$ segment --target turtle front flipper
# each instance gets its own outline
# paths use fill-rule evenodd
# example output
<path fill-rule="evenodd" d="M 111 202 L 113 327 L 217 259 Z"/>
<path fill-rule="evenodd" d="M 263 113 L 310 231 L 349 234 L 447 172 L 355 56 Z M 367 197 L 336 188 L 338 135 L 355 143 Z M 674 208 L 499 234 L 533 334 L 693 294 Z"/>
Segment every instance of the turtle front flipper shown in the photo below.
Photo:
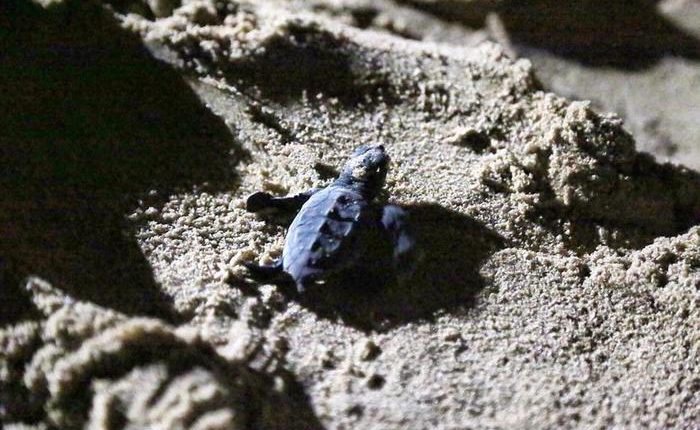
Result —
<path fill-rule="evenodd" d="M 265 192 L 257 192 L 252 194 L 247 198 L 246 205 L 247 212 L 259 212 L 272 209 L 288 212 L 297 212 L 309 198 L 319 190 L 315 188 L 292 196 L 282 197 L 274 197 L 270 194 Z"/>
<path fill-rule="evenodd" d="M 381 223 L 383 227 L 388 234 L 392 243 L 393 249 L 393 264 L 396 271 L 397 279 L 401 282 L 410 277 L 413 273 L 422 257 L 422 252 L 416 242 L 415 238 L 412 233 L 407 212 L 395 205 L 387 205 L 383 207 Z"/>

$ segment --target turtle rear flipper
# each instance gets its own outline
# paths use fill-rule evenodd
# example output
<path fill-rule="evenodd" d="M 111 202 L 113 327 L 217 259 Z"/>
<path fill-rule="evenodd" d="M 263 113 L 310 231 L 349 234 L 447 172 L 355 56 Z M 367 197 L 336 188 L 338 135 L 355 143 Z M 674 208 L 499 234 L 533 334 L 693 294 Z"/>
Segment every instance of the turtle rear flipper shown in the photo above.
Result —
<path fill-rule="evenodd" d="M 269 265 L 260 265 L 249 262 L 243 262 L 242 265 L 247 269 L 251 279 L 257 282 L 262 283 L 272 284 L 280 288 L 281 292 L 286 295 L 292 297 L 297 297 L 297 291 L 295 288 L 295 282 L 291 276 L 283 270 L 282 258 L 274 263 Z"/>
<path fill-rule="evenodd" d="M 289 275 L 283 271 L 282 260 L 280 259 L 271 265 L 260 265 L 249 262 L 243 262 L 242 264 L 248 271 L 252 279 L 261 282 L 275 283 L 281 281 L 285 281 L 289 279 Z"/>
<path fill-rule="evenodd" d="M 268 193 L 264 192 L 257 192 L 250 195 L 246 201 L 246 210 L 253 213 L 262 212 L 269 210 L 275 210 L 285 212 L 297 212 L 309 198 L 319 190 L 314 188 L 292 196 L 280 197 L 274 197 Z"/>

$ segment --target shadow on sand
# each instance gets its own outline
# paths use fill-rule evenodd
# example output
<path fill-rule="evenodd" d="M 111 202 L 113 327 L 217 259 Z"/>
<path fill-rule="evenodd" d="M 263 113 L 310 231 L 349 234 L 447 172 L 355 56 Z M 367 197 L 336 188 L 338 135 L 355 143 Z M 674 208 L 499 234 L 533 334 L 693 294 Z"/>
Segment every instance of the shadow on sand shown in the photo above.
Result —
<path fill-rule="evenodd" d="M 321 430 L 325 428 L 316 415 L 310 405 L 310 400 L 303 387 L 294 374 L 284 369 L 279 369 L 274 372 L 274 377 L 261 372 L 253 373 L 262 384 L 263 402 L 255 412 L 256 418 L 248 424 L 248 428 L 255 429 L 278 430 Z M 278 392 L 279 387 L 275 387 L 277 377 L 285 384 L 283 393 Z"/>
<path fill-rule="evenodd" d="M 151 189 L 162 197 L 179 188 L 210 183 L 225 189 L 236 185 L 235 165 L 241 154 L 223 121 L 206 109 L 180 75 L 151 56 L 136 37 L 122 30 L 96 2 L 68 1 L 45 10 L 26 0 L 11 0 L 2 4 L 0 16 L 0 116 L 4 122 L 0 130 L 0 255 L 13 271 L 4 280 L 0 315 L 22 315 L 11 310 L 24 307 L 19 281 L 28 275 L 38 275 L 77 298 L 130 314 L 146 314 L 173 320 L 172 311 L 155 282 L 150 267 L 123 219 Z"/>
<path fill-rule="evenodd" d="M 650 66 L 666 56 L 676 56 L 700 61 L 700 41 L 658 12 L 657 5 L 658 1 L 650 0 L 635 1 L 613 0 L 603 3 L 593 0 L 564 1 L 552 0 L 519 1 L 511 0 L 474 0 L 466 2 L 457 0 L 434 2 L 411 0 L 400 1 L 448 22 L 457 22 L 469 28 L 483 28 L 488 14 L 495 13 L 503 25 L 507 38 L 518 55 L 528 57 L 533 51 L 542 50 L 593 67 L 611 67 L 629 70 L 639 70 Z"/>
<path fill-rule="evenodd" d="M 334 312 L 347 324 L 362 330 L 373 330 L 382 331 L 417 320 L 429 320 L 438 311 L 448 311 L 452 308 L 472 305 L 475 297 L 484 286 L 479 270 L 481 262 L 503 245 L 503 240 L 496 234 L 474 219 L 436 204 L 421 204 L 403 207 L 410 213 L 412 229 L 424 255 L 412 278 L 401 285 L 394 282 L 382 286 L 364 276 L 350 282 L 348 287 L 340 287 L 333 301 Z M 304 303 L 321 316 L 330 316 L 325 303 L 311 303 Z"/>
<path fill-rule="evenodd" d="M 484 285 L 479 269 L 483 261 L 504 245 L 504 239 L 480 223 L 467 216 L 436 204 L 418 204 L 403 207 L 409 212 L 415 237 L 423 253 L 423 257 L 411 279 L 401 285 L 386 276 L 389 271 L 386 267 L 363 268 L 344 274 L 342 280 L 338 279 L 323 285 L 316 291 L 308 291 L 300 297 L 292 292 L 293 286 L 282 285 L 279 290 L 320 317 L 334 320 L 341 319 L 343 323 L 364 331 L 384 331 L 400 325 L 419 320 L 429 320 L 439 311 L 446 311 L 456 307 L 470 306 Z M 248 294 L 255 294 L 253 284 L 240 284 Z"/>
<path fill-rule="evenodd" d="M 602 3 L 592 0 L 573 1 L 537 0 L 528 2 L 506 1 L 498 12 L 513 47 L 519 54 L 527 56 L 530 50 L 545 50 L 559 56 L 573 60 L 585 65 L 597 67 L 605 66 L 631 70 L 638 70 L 652 65 L 665 56 L 677 56 L 694 60 L 700 60 L 700 40 L 677 26 L 658 12 L 655 1 L 637 1 L 615 0 Z"/>

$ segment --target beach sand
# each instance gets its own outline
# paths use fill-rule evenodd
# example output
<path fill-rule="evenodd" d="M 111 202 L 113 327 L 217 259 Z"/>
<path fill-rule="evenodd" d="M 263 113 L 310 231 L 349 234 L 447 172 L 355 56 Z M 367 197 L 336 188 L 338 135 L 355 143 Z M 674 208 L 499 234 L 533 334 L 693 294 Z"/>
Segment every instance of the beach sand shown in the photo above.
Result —
<path fill-rule="evenodd" d="M 78 1 L 9 1 L 7 47 L 0 62 L 2 128 L 0 224 L 0 419 L 5 428 L 294 428 L 371 429 L 426 428 L 695 428 L 700 420 L 700 185 L 697 118 L 700 62 L 688 52 L 648 59 L 630 71 L 615 63 L 600 64 L 532 43 L 533 38 L 515 30 L 518 15 L 498 1 L 316 1 L 216 2 L 212 0 Z M 289 299 L 276 287 L 246 281 L 241 261 L 269 262 L 281 254 L 285 225 L 245 212 L 245 198 L 257 190 L 282 195 L 326 185 L 353 148 L 366 143 L 382 143 L 393 160 L 386 185 L 388 200 L 409 210 L 425 258 L 411 282 L 377 291 L 337 291 L 337 310 Z M 671 12 L 687 7 L 677 1 L 664 3 Z M 669 83 L 680 69 L 679 85 Z"/>

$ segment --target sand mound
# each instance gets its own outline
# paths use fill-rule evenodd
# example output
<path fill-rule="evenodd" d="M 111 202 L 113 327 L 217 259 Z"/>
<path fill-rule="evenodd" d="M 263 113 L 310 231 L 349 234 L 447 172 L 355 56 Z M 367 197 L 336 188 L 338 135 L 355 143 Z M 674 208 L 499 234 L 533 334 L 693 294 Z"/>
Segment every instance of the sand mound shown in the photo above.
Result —
<path fill-rule="evenodd" d="M 295 419 L 280 420 L 282 416 L 300 413 L 293 401 L 285 398 L 288 389 L 281 373 L 276 379 L 252 369 L 241 359 L 225 358 L 199 336 L 196 330 L 190 327 L 174 328 L 154 319 L 133 318 L 67 297 L 41 280 L 32 279 L 27 286 L 36 305 L 46 317 L 44 321 L 19 324 L 0 331 L 3 404 L 4 419 L 20 419 L 26 422 L 39 422 L 58 428 L 167 428 L 226 429 L 260 427 L 295 426 Z M 237 339 L 230 345 L 221 351 L 226 355 L 245 353 Z"/>

